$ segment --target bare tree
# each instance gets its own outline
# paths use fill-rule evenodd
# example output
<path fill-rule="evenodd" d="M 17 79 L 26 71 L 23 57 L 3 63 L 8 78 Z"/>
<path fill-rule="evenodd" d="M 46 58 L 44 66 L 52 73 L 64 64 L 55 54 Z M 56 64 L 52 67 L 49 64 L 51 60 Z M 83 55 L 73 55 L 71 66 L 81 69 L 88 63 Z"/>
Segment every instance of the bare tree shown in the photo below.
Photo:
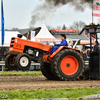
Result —
<path fill-rule="evenodd" d="M 5 29 L 5 31 L 8 31 L 10 29 Z"/>
<path fill-rule="evenodd" d="M 58 30 L 61 30 L 61 26 L 58 26 L 54 29 Z"/>
<path fill-rule="evenodd" d="M 47 26 L 48 31 L 49 30 L 53 30 L 53 27 L 48 25 Z"/>
<path fill-rule="evenodd" d="M 17 31 L 19 29 L 17 28 L 12 28 L 11 30 Z"/>
<path fill-rule="evenodd" d="M 62 30 L 66 30 L 66 28 L 65 23 L 62 28 Z"/>
<path fill-rule="evenodd" d="M 86 22 L 80 21 L 74 21 L 74 22 L 69 28 L 69 29 L 76 30 L 77 30 L 77 34 L 79 34 L 82 29 L 83 28 L 84 28 L 86 24 L 84 23 Z"/>

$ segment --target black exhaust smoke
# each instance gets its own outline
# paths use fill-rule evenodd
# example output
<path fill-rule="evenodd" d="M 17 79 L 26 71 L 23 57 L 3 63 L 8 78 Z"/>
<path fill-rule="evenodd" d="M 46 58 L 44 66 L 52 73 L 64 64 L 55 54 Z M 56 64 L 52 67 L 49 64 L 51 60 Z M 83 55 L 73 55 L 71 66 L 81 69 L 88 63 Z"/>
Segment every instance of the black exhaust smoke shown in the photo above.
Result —
<path fill-rule="evenodd" d="M 39 5 L 33 10 L 31 20 L 29 24 L 30 27 L 35 27 L 33 26 L 37 23 L 36 22 L 40 21 L 44 21 L 47 17 L 52 17 L 54 12 L 56 12 L 56 10 L 65 5 L 70 4 L 72 8 L 73 6 L 74 8 L 74 10 L 77 11 L 81 11 L 81 12 L 85 10 L 87 7 L 92 8 L 92 4 L 93 0 L 45 0 L 44 3 L 43 3 L 40 5 Z M 94 0 L 94 2 L 99 2 L 100 0 Z"/>

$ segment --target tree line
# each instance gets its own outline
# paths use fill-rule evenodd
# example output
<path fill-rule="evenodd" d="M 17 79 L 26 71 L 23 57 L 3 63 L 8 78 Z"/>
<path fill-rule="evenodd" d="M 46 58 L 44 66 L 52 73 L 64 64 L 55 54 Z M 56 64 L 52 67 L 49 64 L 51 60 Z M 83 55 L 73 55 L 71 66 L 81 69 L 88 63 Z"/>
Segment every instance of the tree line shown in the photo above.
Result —
<path fill-rule="evenodd" d="M 52 29 L 61 30 L 77 30 L 77 32 L 72 34 L 79 34 L 81 31 L 86 25 L 86 23 L 82 21 L 74 21 L 73 24 L 68 27 L 67 28 L 65 24 L 62 25 L 64 26 L 57 26 L 56 28 L 50 27 L 52 26 L 47 26 L 48 28 L 48 30 L 54 30 Z"/>
<path fill-rule="evenodd" d="M 49 26 L 47 25 L 48 30 L 54 30 L 52 29 L 61 30 L 77 30 L 77 32 L 72 34 L 79 34 L 81 30 L 85 27 L 86 23 L 80 20 L 81 21 L 74 21 L 72 25 L 68 26 L 68 27 L 64 24 L 61 26 L 56 26 L 55 28 L 51 26 Z M 17 28 L 13 28 L 10 30 L 16 31 L 20 29 Z M 9 29 L 4 29 L 7 31 Z"/>

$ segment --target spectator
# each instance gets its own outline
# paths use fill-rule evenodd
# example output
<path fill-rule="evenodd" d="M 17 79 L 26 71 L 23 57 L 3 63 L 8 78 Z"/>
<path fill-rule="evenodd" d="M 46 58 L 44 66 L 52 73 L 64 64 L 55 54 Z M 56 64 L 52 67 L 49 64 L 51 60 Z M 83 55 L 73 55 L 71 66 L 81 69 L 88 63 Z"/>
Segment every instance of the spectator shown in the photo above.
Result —
<path fill-rule="evenodd" d="M 94 43 L 94 47 L 93 52 L 99 53 L 99 45 L 98 41 L 95 41 Z"/>

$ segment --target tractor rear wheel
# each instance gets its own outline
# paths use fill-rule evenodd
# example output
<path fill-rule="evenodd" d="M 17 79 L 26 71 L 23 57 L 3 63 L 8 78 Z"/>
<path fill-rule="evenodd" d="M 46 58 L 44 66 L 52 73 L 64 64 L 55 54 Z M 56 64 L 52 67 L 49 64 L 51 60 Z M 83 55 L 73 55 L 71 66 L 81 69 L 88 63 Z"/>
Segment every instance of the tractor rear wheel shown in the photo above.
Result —
<path fill-rule="evenodd" d="M 25 53 L 20 53 L 22 54 L 18 54 L 15 60 L 15 63 L 16 65 L 19 69 L 24 71 L 25 70 L 29 70 L 31 64 L 31 60 L 29 55 Z"/>
<path fill-rule="evenodd" d="M 70 49 L 65 49 L 61 51 L 53 58 L 53 60 L 51 64 L 51 68 L 54 75 L 57 79 L 62 80 L 74 80 L 79 78 L 82 74 L 84 70 L 84 61 L 81 55 L 81 54 L 74 50 Z"/>
<path fill-rule="evenodd" d="M 5 59 L 5 65 L 8 69 L 12 70 L 16 69 L 15 62 L 15 56 L 13 55 L 7 55 L 7 57 Z"/>
<path fill-rule="evenodd" d="M 51 64 L 43 63 L 42 62 L 40 66 L 42 74 L 48 79 L 51 80 L 55 80 L 55 76 L 53 74 L 50 69 Z"/>

